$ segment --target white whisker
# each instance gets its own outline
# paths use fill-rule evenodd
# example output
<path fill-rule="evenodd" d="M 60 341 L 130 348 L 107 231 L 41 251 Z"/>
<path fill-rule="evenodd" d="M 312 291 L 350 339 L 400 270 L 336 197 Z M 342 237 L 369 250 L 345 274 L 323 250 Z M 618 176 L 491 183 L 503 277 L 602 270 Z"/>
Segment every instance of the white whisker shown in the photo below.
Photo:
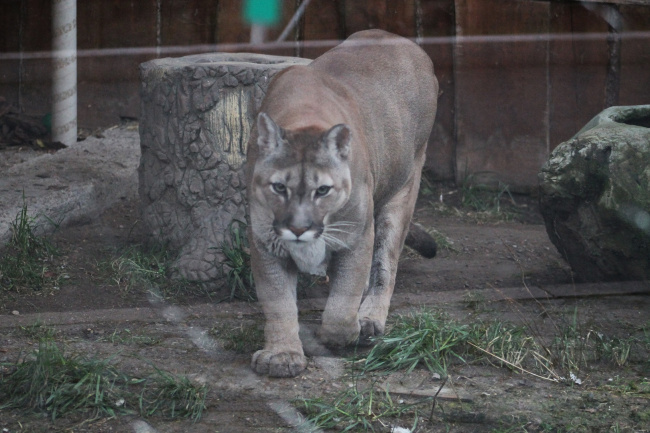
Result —
<path fill-rule="evenodd" d="M 333 236 L 323 233 L 321 237 L 326 244 L 331 247 L 339 246 L 345 248 L 345 249 L 349 249 L 348 245 L 344 242 L 337 238 Z"/>
<path fill-rule="evenodd" d="M 324 231 L 326 233 L 334 232 L 339 233 L 349 234 L 353 234 L 353 232 L 348 231 L 340 229 L 327 227 Z"/>
<path fill-rule="evenodd" d="M 336 249 L 336 245 L 331 242 L 331 240 L 327 239 L 326 239 L 323 237 L 321 237 L 321 238 L 325 244 L 325 245 L 331 249 Z"/>
<path fill-rule="evenodd" d="M 347 226 L 349 227 L 353 227 L 358 225 L 358 223 L 342 221 L 338 221 L 340 222 L 336 222 L 329 224 L 328 223 L 328 227 L 343 227 Z"/>

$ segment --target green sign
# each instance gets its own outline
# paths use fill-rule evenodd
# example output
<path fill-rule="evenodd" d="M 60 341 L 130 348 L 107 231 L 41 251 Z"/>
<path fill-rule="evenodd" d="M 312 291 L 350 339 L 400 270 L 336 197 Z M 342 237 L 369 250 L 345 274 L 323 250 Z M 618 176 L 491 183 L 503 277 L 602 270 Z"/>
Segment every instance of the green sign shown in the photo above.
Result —
<path fill-rule="evenodd" d="M 280 8 L 281 10 L 280 0 L 244 0 L 244 18 L 248 23 L 260 25 L 271 26 L 277 24 L 280 19 Z"/>

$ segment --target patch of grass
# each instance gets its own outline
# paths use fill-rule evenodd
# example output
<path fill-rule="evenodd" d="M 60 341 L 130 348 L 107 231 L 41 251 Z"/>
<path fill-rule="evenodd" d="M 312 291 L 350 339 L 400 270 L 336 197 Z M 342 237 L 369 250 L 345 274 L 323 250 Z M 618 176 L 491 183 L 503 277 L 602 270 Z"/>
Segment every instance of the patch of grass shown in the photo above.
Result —
<path fill-rule="evenodd" d="M 625 365 L 628 363 L 631 351 L 634 345 L 634 340 L 630 338 L 624 339 L 626 338 L 608 337 L 601 333 L 597 333 L 596 348 L 596 352 L 599 356 L 600 359 L 604 359 L 605 361 L 613 363 L 620 367 Z"/>
<path fill-rule="evenodd" d="M 40 321 L 36 321 L 36 322 L 29 326 L 20 326 L 21 331 L 28 337 L 34 340 L 40 341 L 44 341 L 53 340 L 57 332 L 54 328 L 43 325 Z"/>
<path fill-rule="evenodd" d="M 332 399 L 326 399 L 320 398 L 299 400 L 295 402 L 307 415 L 308 420 L 301 431 L 318 428 L 325 429 L 335 429 L 340 432 L 357 431 L 373 431 L 377 428 L 385 427 L 389 418 L 399 419 L 400 424 L 405 422 L 405 417 L 412 417 L 413 421 L 410 431 L 415 431 L 419 420 L 417 407 L 431 402 L 432 398 L 426 398 L 414 404 L 406 404 L 394 401 L 391 397 L 388 390 L 377 391 L 374 383 L 367 387 L 362 388 L 356 383 L 339 393 Z"/>
<path fill-rule="evenodd" d="M 190 293 L 198 291 L 205 293 L 205 289 L 196 283 L 172 276 L 174 269 L 172 265 L 175 256 L 165 244 L 159 243 L 148 245 L 137 244 L 129 246 L 118 252 L 117 257 L 99 265 L 101 270 L 107 275 L 109 280 L 120 288 L 124 296 L 140 291 L 148 292 L 152 297 L 162 300 L 179 296 L 185 296 Z"/>
<path fill-rule="evenodd" d="M 550 349 L 553 359 L 554 364 L 561 368 L 574 372 L 580 370 L 580 368 L 586 365 L 590 359 L 588 347 L 591 336 L 590 332 L 585 338 L 578 328 L 577 318 L 577 314 L 574 314 L 570 325 L 559 328 L 557 334 L 553 339 Z"/>
<path fill-rule="evenodd" d="M 251 267 L 249 245 L 246 233 L 246 223 L 238 220 L 233 220 L 229 227 L 228 238 L 217 250 L 225 257 L 221 263 L 221 272 L 226 281 L 227 286 L 230 288 L 230 300 L 237 299 L 248 301 L 256 301 L 257 299 Z"/>
<path fill-rule="evenodd" d="M 583 332 L 577 327 L 573 325 L 563 329 L 560 334 L 556 336 L 552 343 L 551 350 L 554 355 L 554 362 L 561 368 L 570 371 L 579 371 L 593 362 L 602 361 L 612 363 L 620 367 L 628 363 L 633 348 L 638 344 L 634 338 L 626 338 L 610 337 L 600 332 L 591 329 Z"/>
<path fill-rule="evenodd" d="M 493 364 L 519 371 L 527 369 L 548 373 L 551 369 L 551 364 L 545 357 L 543 347 L 538 344 L 535 337 L 531 336 L 526 327 L 513 325 L 509 323 L 494 320 L 486 323 L 479 323 L 473 326 L 470 344 L 485 354 L 489 355 L 486 359 Z"/>
<path fill-rule="evenodd" d="M 479 321 L 471 325 L 464 325 L 439 312 L 423 310 L 416 313 L 398 316 L 387 334 L 377 339 L 377 343 L 364 358 L 362 368 L 364 372 L 405 370 L 410 371 L 420 365 L 434 372 L 445 374 L 450 361 L 455 359 L 464 362 L 486 360 L 496 365 L 530 373 L 534 372 L 558 379 L 562 376 L 555 369 L 570 372 L 576 372 L 593 362 L 602 361 L 621 366 L 626 364 L 635 348 L 642 349 L 637 338 L 622 338 L 610 337 L 590 329 L 586 334 L 580 334 L 576 326 L 562 330 L 554 338 L 550 346 L 546 347 L 541 337 L 535 335 L 525 326 L 518 326 L 497 320 L 486 322 Z"/>
<path fill-rule="evenodd" d="M 466 344 L 470 336 L 470 327 L 451 320 L 445 314 L 424 310 L 414 313 L 398 316 L 387 334 L 377 339 L 377 343 L 365 357 L 365 361 L 362 368 L 364 372 L 405 370 L 411 371 L 421 364 L 431 371 L 446 374 L 447 366 L 451 357 L 464 361 L 462 353 L 466 352 Z"/>
<path fill-rule="evenodd" d="M 387 334 L 377 339 L 377 343 L 366 356 L 362 368 L 363 372 L 404 370 L 409 372 L 421 365 L 433 372 L 446 375 L 449 363 L 455 359 L 461 362 L 478 361 L 486 359 L 491 363 L 521 371 L 527 366 L 536 366 L 543 362 L 543 370 L 548 370 L 548 363 L 540 354 L 544 351 L 537 343 L 534 337 L 527 335 L 527 329 L 499 321 L 479 322 L 470 325 L 462 324 L 443 313 L 426 310 L 422 310 L 416 313 L 398 316 Z"/>
<path fill-rule="evenodd" d="M 623 381 L 620 377 L 610 379 L 610 382 L 602 387 L 609 391 L 614 392 L 620 395 L 629 397 L 650 399 L 650 378 L 644 378 L 638 382 L 630 380 Z"/>
<path fill-rule="evenodd" d="M 386 373 L 400 371 L 408 374 L 418 367 L 447 376 L 447 370 L 453 362 L 486 363 L 546 380 L 578 384 L 581 380 L 572 372 L 592 361 L 605 361 L 620 365 L 629 358 L 647 335 L 646 328 L 639 329 L 641 336 L 628 339 L 609 338 L 592 330 L 583 338 L 578 330 L 576 314 L 573 327 L 568 330 L 557 329 L 558 333 L 550 338 L 553 344 L 548 344 L 549 337 L 543 338 L 529 326 L 519 326 L 499 320 L 477 321 L 470 324 L 463 324 L 441 312 L 423 309 L 409 314 L 396 316 L 391 322 L 386 335 L 376 338 L 374 347 L 366 354 L 351 361 L 354 377 L 372 381 Z M 390 417 L 398 417 L 410 412 L 400 412 L 405 406 L 396 405 L 388 394 L 376 392 L 375 382 L 364 389 L 356 385 L 327 399 L 300 400 L 295 403 L 307 414 L 308 421 L 320 428 L 359 430 L 375 430 L 380 424 L 384 427 L 390 423 Z M 632 396 L 646 398 L 650 393 L 650 386 L 647 379 L 611 387 Z M 564 379 L 560 369 L 567 371 Z"/>
<path fill-rule="evenodd" d="M 152 286 L 157 286 L 166 281 L 169 269 L 168 264 L 171 260 L 169 251 L 161 245 L 155 245 L 148 248 L 138 244 L 130 246 L 121 251 L 118 257 L 110 261 L 110 269 L 112 272 L 112 281 L 125 293 L 132 292 L 135 288 L 140 287 L 148 288 Z"/>
<path fill-rule="evenodd" d="M 58 287 L 60 281 L 66 275 L 52 263 L 58 252 L 45 236 L 36 235 L 36 219 L 28 215 L 27 206 L 23 199 L 23 207 L 11 224 L 11 237 L 0 256 L 0 290 L 13 290 L 28 289 L 41 290 Z"/>
<path fill-rule="evenodd" d="M 533 355 L 541 352 L 541 349 L 533 337 L 527 334 L 527 328 L 515 326 L 496 320 L 487 323 L 475 326 L 473 338 L 475 344 L 486 352 L 494 356 L 489 360 L 497 359 L 496 363 L 502 367 L 515 368 L 524 366 L 530 359 L 540 359 Z"/>
<path fill-rule="evenodd" d="M 564 376 L 557 371 L 573 372 L 577 372 L 594 362 L 607 362 L 620 367 L 628 363 L 633 352 L 648 353 L 641 337 L 620 338 L 608 336 L 592 329 L 583 334 L 576 323 L 566 328 L 558 328 L 558 332 L 547 345 L 547 338 L 537 335 L 527 326 L 518 326 L 498 320 L 476 322 L 470 325 L 462 324 L 443 313 L 423 309 L 415 313 L 397 316 L 386 335 L 377 338 L 374 346 L 362 361 L 362 372 L 391 371 L 404 370 L 409 372 L 421 365 L 433 372 L 445 374 L 450 361 L 473 362 L 485 360 L 493 364 L 559 381 Z"/>
<path fill-rule="evenodd" d="M 88 411 L 94 416 L 114 416 L 119 408 L 117 402 L 121 401 L 123 394 L 122 390 L 129 382 L 129 378 L 110 365 L 108 361 L 99 361 L 67 356 L 53 342 L 43 342 L 32 357 L 26 357 L 17 362 L 12 372 L 4 376 L 0 382 L 0 408 L 28 408 L 46 410 L 55 419 L 70 412 L 81 411 Z"/>
<path fill-rule="evenodd" d="M 461 186 L 462 205 L 477 212 L 490 212 L 496 214 L 502 213 L 502 200 L 508 198 L 512 204 L 515 204 L 514 198 L 510 192 L 508 185 L 498 181 L 497 185 L 491 186 L 481 182 L 477 179 L 483 173 L 475 173 L 467 176 L 464 180 Z"/>
<path fill-rule="evenodd" d="M 144 390 L 140 395 L 139 405 L 140 413 L 145 416 L 157 415 L 172 419 L 182 418 L 197 421 L 201 419 L 204 410 L 207 393 L 207 385 L 195 383 L 185 376 L 178 376 L 154 367 L 155 373 L 145 384 Z"/>
<path fill-rule="evenodd" d="M 557 367 L 570 372 L 576 372 L 586 367 L 592 362 L 601 361 L 612 362 L 619 366 L 624 365 L 628 360 L 633 343 L 633 339 L 612 338 L 597 330 L 590 328 L 584 329 L 578 319 L 578 311 L 576 307 L 571 316 L 570 322 L 565 325 L 556 328 L 556 334 L 552 340 L 549 349 L 553 362 Z"/>
<path fill-rule="evenodd" d="M 426 195 L 428 200 L 435 214 L 457 218 L 477 224 L 488 223 L 497 223 L 514 221 L 541 223 L 541 218 L 533 211 L 536 205 L 530 203 L 530 198 L 523 198 L 519 203 L 516 194 L 512 192 L 509 185 L 496 179 L 495 173 L 485 172 L 477 172 L 467 175 L 456 187 L 448 186 L 438 186 L 439 193 Z"/>
<path fill-rule="evenodd" d="M 210 330 L 210 334 L 222 341 L 224 349 L 233 351 L 240 354 L 251 353 L 262 348 L 264 344 L 264 329 L 256 322 L 246 324 L 241 323 L 237 326 L 224 324 L 224 325 Z"/>
<path fill-rule="evenodd" d="M 47 412 L 53 420 L 71 413 L 81 413 L 90 417 L 112 417 L 123 414 L 159 415 L 172 418 L 189 418 L 197 422 L 205 406 L 206 386 L 192 384 L 187 378 L 175 376 L 157 369 L 148 378 L 135 378 L 119 370 L 109 359 L 101 360 L 75 355 L 66 355 L 54 342 L 41 342 L 37 351 L 20 359 L 13 365 L 5 369 L 0 377 L 0 409 L 14 409 L 39 410 Z"/>

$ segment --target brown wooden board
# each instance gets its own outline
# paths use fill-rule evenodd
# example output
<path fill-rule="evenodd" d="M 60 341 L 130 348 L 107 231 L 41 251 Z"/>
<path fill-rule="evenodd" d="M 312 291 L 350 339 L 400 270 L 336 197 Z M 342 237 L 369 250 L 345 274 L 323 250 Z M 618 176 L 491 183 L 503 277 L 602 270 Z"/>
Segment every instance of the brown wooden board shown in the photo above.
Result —
<path fill-rule="evenodd" d="M 549 50 L 550 141 L 550 150 L 573 136 L 592 118 L 604 108 L 604 88 L 608 55 L 606 38 L 608 25 L 595 13 L 579 4 L 551 3 L 551 36 Z"/>
<path fill-rule="evenodd" d="M 619 105 L 633 105 L 650 104 L 650 15 L 650 2 L 645 6 L 620 6 L 620 12 L 622 17 L 623 29 L 621 45 L 621 69 L 620 82 Z M 633 36 L 633 32 L 645 32 L 645 36 Z"/>
<path fill-rule="evenodd" d="M 616 6 L 622 19 L 618 103 L 622 105 L 650 103 L 650 45 L 647 34 L 650 29 L 650 3 L 637 0 L 590 1 L 586 2 L 506 0 L 311 0 L 301 25 L 302 57 L 315 58 L 332 46 L 321 42 L 341 40 L 358 30 L 381 28 L 408 37 L 424 37 L 423 49 L 432 57 L 441 89 L 437 119 L 429 145 L 427 167 L 435 178 L 463 181 L 469 174 L 488 170 L 504 183 L 525 189 L 536 184 L 536 173 L 550 150 L 576 132 L 604 106 L 609 56 L 607 42 L 608 26 L 601 11 Z M 138 116 L 138 64 L 159 55 L 179 57 L 220 44 L 247 43 L 250 39 L 250 26 L 242 21 L 242 0 L 161 0 L 119 1 L 91 0 L 77 2 L 79 102 L 79 124 L 95 127 L 113 125 L 121 115 Z M 44 114 L 49 111 L 50 83 L 51 0 L 3 0 L 0 9 L 0 63 L 0 95 L 30 113 Z M 279 55 L 296 55 L 295 32 L 291 33 L 283 47 L 226 47 L 221 50 L 262 52 Z M 283 0 L 282 21 L 268 31 L 267 40 L 275 40 L 288 23 L 302 0 Z M 496 37 L 491 43 L 464 37 Z M 5 55 L 21 50 L 26 56 L 22 59 Z M 38 51 L 45 55 L 33 60 L 28 56 Z M 169 47 L 185 47 L 172 53 L 164 50 Z M 145 53 L 132 53 L 132 48 L 145 49 Z M 117 52 L 89 52 L 109 48 Z"/>
<path fill-rule="evenodd" d="M 241 15 L 241 1 L 233 0 L 219 0 L 217 8 L 217 23 L 216 34 L 217 32 L 216 42 L 221 44 L 226 43 L 248 42 L 250 39 L 250 28 L 244 25 Z"/>
<path fill-rule="evenodd" d="M 499 182 L 518 190 L 531 189 L 537 185 L 537 172 L 547 157 L 548 151 L 547 51 L 548 47 L 549 7 L 548 3 L 511 0 L 456 0 L 456 21 L 457 35 L 471 38 L 459 40 L 455 48 L 456 122 L 458 140 L 456 156 L 456 179 L 458 183 L 477 179 L 477 174 L 495 184 Z M 475 37 L 491 35 L 508 36 L 496 41 L 471 39 Z M 518 35 L 539 34 L 539 39 L 531 38 L 521 42 Z"/>
<path fill-rule="evenodd" d="M 455 180 L 455 153 L 456 149 L 455 134 L 455 119 L 454 112 L 455 96 L 452 36 L 455 32 L 454 0 L 420 0 L 421 14 L 421 35 L 424 39 L 423 48 L 433 60 L 435 73 L 439 83 L 439 95 L 436 119 L 427 150 L 427 158 L 426 163 L 427 175 L 437 180 Z"/>
<path fill-rule="evenodd" d="M 142 1 L 136 2 L 91 0 L 77 1 L 77 37 L 79 49 L 92 49 L 138 47 L 152 47 L 156 45 L 157 12 L 155 1 Z"/>

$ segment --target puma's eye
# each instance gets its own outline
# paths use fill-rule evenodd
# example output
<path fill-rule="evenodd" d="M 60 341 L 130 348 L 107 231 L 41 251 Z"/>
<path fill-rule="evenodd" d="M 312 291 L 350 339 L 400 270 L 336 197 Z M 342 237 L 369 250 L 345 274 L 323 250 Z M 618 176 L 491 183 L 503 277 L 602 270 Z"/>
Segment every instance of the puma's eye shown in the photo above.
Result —
<path fill-rule="evenodd" d="M 285 194 L 287 190 L 286 185 L 277 182 L 272 184 L 272 188 L 275 193 L 280 194 Z"/>
<path fill-rule="evenodd" d="M 316 191 L 316 196 L 318 197 L 326 196 L 332 187 L 331 186 L 323 185 L 319 187 L 318 187 Z"/>

